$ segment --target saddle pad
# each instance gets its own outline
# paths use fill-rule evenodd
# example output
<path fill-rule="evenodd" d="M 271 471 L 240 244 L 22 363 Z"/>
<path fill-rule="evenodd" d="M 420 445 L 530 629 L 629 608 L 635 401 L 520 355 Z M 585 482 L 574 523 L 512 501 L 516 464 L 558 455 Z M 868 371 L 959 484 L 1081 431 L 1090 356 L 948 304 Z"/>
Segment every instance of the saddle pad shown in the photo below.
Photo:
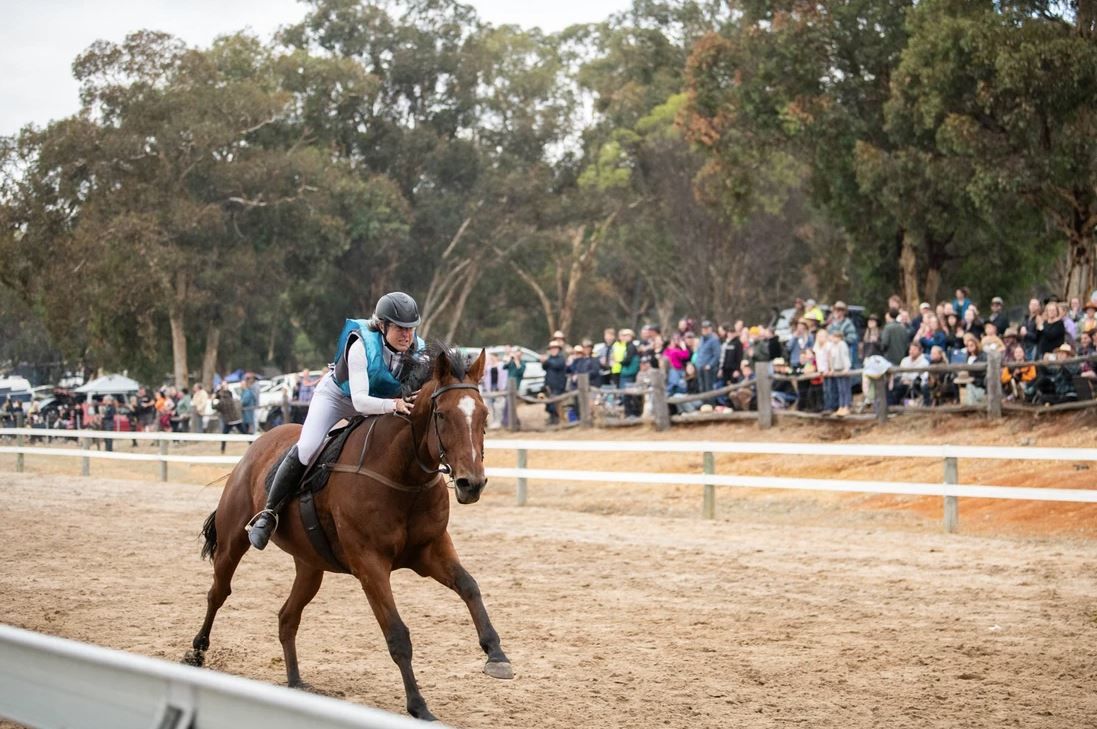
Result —
<path fill-rule="evenodd" d="M 305 474 L 297 488 L 293 492 L 293 496 L 297 496 L 303 493 L 320 491 L 326 484 L 330 475 L 330 470 L 323 468 L 324 464 L 336 462 L 350 434 L 367 419 L 362 416 L 355 416 L 345 425 L 331 430 L 319 452 L 308 465 Z M 270 467 L 265 479 L 265 491 L 269 493 L 278 467 L 284 458 L 285 454 Z"/>

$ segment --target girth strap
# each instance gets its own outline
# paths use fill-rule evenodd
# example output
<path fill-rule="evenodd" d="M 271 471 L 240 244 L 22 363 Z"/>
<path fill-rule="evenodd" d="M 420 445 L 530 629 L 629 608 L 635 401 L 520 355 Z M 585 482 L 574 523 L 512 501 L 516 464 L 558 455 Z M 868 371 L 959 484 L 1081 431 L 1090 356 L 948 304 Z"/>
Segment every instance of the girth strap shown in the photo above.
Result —
<path fill-rule="evenodd" d="M 301 519 L 308 538 L 315 551 L 334 568 L 336 572 L 350 573 L 349 569 L 338 559 L 332 550 L 328 539 L 319 520 L 314 499 L 314 492 L 306 491 L 299 496 L 299 507 Z"/>

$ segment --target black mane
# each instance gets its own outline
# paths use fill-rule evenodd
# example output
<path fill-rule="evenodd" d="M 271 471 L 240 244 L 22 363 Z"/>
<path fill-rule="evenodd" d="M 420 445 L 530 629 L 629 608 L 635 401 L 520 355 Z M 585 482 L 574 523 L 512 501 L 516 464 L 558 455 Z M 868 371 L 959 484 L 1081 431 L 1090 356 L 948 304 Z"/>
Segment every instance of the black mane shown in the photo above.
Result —
<path fill-rule="evenodd" d="M 432 379 L 436 363 L 439 357 L 445 357 L 448 362 L 450 372 L 459 380 L 463 380 L 467 374 L 468 362 L 466 357 L 457 349 L 438 339 L 433 339 L 428 342 L 426 347 L 410 355 L 410 366 L 405 366 L 405 375 L 401 377 L 402 383 L 401 391 L 404 396 L 415 392 Z"/>

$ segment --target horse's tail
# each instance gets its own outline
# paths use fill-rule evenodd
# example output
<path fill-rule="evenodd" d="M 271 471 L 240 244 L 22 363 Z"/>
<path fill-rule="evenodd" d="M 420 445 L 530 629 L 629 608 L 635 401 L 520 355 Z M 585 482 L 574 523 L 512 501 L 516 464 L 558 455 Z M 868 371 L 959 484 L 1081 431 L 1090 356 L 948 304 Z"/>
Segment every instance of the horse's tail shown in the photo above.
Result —
<path fill-rule="evenodd" d="M 217 534 L 215 522 L 216 514 L 216 509 L 209 514 L 203 525 L 202 534 L 206 540 L 201 550 L 201 557 L 204 559 L 212 559 L 215 553 L 217 546 Z"/>

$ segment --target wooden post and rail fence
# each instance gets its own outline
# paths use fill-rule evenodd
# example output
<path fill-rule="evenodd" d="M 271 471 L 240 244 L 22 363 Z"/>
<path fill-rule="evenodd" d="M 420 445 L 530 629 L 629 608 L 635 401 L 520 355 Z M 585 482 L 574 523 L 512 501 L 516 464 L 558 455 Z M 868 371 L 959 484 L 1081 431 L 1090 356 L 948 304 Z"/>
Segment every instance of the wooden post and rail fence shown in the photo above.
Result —
<path fill-rule="evenodd" d="M 519 403 L 554 405 L 561 410 L 573 409 L 577 416 L 572 420 L 562 417 L 560 424 L 548 429 L 607 427 L 649 422 L 660 432 L 670 429 L 673 424 L 721 421 L 750 421 L 767 430 L 782 418 L 835 419 L 831 416 L 790 407 L 775 407 L 773 396 L 777 382 L 792 383 L 799 400 L 807 392 L 803 385 L 819 378 L 817 374 L 784 374 L 772 372 L 769 362 L 757 362 L 753 378 L 701 393 L 668 395 L 664 371 L 651 369 L 640 382 L 626 388 L 603 387 L 593 388 L 586 373 L 577 375 L 575 388 L 562 393 L 536 397 L 521 395 L 512 380 L 505 392 L 484 393 L 485 400 L 506 399 L 504 425 L 509 432 L 519 432 L 523 429 L 516 413 Z M 1038 405 L 1008 399 L 1002 383 L 1003 373 L 1034 367 L 1046 370 L 1085 363 L 1097 364 L 1097 356 L 1074 357 L 1053 362 L 1003 362 L 1001 351 L 987 351 L 986 362 L 939 364 L 917 367 L 891 367 L 879 377 L 865 376 L 865 369 L 851 370 L 841 375 L 858 381 L 864 379 L 866 400 L 873 404 L 864 412 L 843 416 L 843 420 L 885 423 L 896 414 L 986 413 L 989 418 L 1001 418 L 1005 412 L 1047 413 L 1097 408 L 1097 379 L 1073 376 L 1074 385 L 1078 388 L 1076 401 Z M 926 378 L 930 375 L 957 375 L 965 373 L 984 376 L 984 386 L 978 397 L 965 404 L 963 391 L 974 385 L 960 382 L 955 385 L 956 403 L 926 405 L 892 404 L 888 402 L 891 380 L 905 375 Z M 608 405 L 626 397 L 642 397 L 648 400 L 647 414 L 638 419 L 614 417 Z M 700 403 L 713 404 L 719 402 L 733 402 L 736 406 L 718 410 L 699 411 Z"/>

